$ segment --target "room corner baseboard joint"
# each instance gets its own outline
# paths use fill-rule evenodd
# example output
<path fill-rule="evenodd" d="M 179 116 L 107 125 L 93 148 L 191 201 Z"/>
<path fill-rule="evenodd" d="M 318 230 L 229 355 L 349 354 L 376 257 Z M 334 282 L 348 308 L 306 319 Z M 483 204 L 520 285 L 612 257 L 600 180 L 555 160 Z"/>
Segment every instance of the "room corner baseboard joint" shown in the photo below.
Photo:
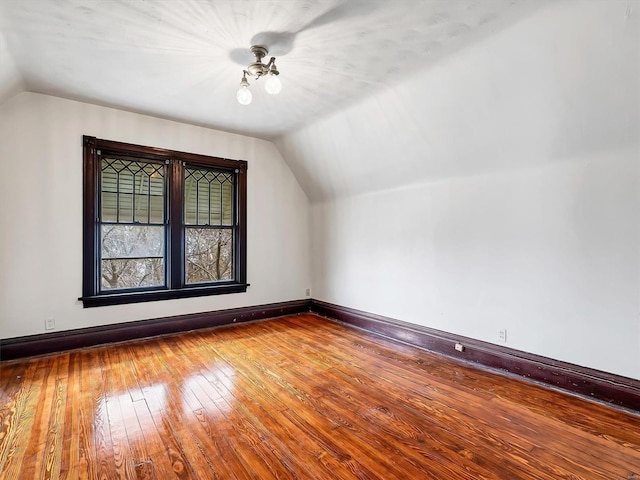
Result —
<path fill-rule="evenodd" d="M 315 313 L 390 339 L 398 341 L 495 370 L 506 372 L 550 386 L 617 406 L 640 412 L 640 381 L 606 372 L 584 367 L 486 342 L 354 309 L 316 300 L 310 300 L 310 310 Z M 465 348 L 461 351 L 456 350 L 456 344 L 462 344 Z"/>

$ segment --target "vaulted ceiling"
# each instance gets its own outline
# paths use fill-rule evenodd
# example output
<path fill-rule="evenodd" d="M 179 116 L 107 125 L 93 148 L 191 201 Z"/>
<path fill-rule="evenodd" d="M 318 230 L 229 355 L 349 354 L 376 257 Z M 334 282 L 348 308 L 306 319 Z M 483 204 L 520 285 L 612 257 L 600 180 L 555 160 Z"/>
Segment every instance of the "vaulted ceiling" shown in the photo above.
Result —
<path fill-rule="evenodd" d="M 159 0 L 1 0 L 0 5 L 0 103 L 19 91 L 43 93 L 272 140 L 312 201 L 423 182 L 531 167 L 623 148 L 640 148 L 640 17 L 636 0 Z M 235 100 L 243 68 L 254 59 L 248 48 L 254 44 L 265 45 L 276 58 L 283 89 L 277 97 L 266 94 L 260 80 L 251 80 L 254 99 L 248 107 Z"/>
<path fill-rule="evenodd" d="M 6 44 L 0 83 L 22 82 L 15 88 L 64 97 L 254 136 L 269 138 L 297 129 L 396 82 L 526 14 L 536 6 L 533 0 L 314 0 L 188 0 L 106 1 L 78 0 L 3 0 L 0 4 L 0 32 Z M 253 104 L 241 107 L 235 97 L 244 67 L 254 59 L 248 48 L 253 44 L 264 44 L 276 58 L 284 88 L 279 96 L 268 96 L 258 81 L 252 81 Z M 14 62 L 16 75 L 6 73 Z"/>

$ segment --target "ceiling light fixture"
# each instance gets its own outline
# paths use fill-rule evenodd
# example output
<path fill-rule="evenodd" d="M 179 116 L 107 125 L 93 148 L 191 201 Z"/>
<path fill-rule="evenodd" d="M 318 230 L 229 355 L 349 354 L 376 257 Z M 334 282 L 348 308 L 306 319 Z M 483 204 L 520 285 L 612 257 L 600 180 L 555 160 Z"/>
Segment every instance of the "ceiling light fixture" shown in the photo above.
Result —
<path fill-rule="evenodd" d="M 239 89 L 236 96 L 239 103 L 243 105 L 247 105 L 251 103 L 252 99 L 252 94 L 248 87 L 250 86 L 246 75 L 256 77 L 256 80 L 264 76 L 269 76 L 264 86 L 267 93 L 274 95 L 279 93 L 282 89 L 282 85 L 278 76 L 279 72 L 275 64 L 275 57 L 272 57 L 267 64 L 262 63 L 262 59 L 268 54 L 268 50 L 263 46 L 254 45 L 250 49 L 255 57 L 255 62 L 248 65 L 246 70 L 243 70 L 243 77 L 241 81 Z"/>

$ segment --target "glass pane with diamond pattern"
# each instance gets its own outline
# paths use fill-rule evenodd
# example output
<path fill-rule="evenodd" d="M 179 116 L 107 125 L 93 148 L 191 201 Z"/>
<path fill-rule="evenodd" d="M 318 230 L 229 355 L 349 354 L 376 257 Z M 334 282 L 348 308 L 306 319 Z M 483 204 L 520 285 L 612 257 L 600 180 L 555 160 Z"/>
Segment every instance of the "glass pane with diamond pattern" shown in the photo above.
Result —
<path fill-rule="evenodd" d="M 125 160 L 116 158 L 101 158 L 101 203 L 100 210 L 102 222 L 117 223 L 164 224 L 165 165 L 151 162 Z"/>
<path fill-rule="evenodd" d="M 205 169 L 185 168 L 184 201 L 184 223 L 188 225 L 209 226 L 233 226 L 233 203 L 234 173 Z"/>

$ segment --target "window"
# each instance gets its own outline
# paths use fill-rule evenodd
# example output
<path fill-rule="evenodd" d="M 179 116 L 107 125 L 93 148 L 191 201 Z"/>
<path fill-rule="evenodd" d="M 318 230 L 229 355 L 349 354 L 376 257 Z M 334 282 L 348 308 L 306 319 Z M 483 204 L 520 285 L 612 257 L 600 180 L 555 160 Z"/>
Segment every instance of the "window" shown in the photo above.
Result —
<path fill-rule="evenodd" d="M 84 186 L 83 305 L 88 307 L 196 296 L 246 292 L 246 162 L 121 143 L 84 136 Z"/>

